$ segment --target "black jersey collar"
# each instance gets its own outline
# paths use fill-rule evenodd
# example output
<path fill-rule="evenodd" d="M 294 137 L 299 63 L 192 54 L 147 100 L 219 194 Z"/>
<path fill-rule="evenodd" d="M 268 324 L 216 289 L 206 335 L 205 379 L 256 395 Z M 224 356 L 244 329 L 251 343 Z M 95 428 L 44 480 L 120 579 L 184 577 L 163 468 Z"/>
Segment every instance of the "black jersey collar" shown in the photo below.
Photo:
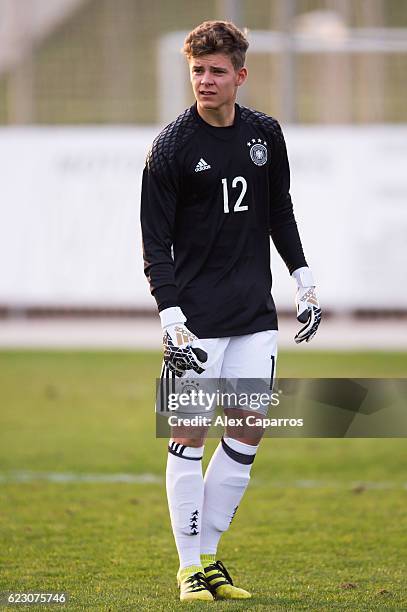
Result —
<path fill-rule="evenodd" d="M 235 136 L 237 132 L 237 128 L 240 122 L 240 109 L 239 105 L 235 103 L 235 114 L 234 121 L 233 125 L 225 127 L 216 127 L 209 124 L 201 118 L 197 110 L 197 102 L 191 107 L 191 111 L 197 119 L 201 126 L 209 133 L 218 138 L 222 140 L 231 140 Z"/>

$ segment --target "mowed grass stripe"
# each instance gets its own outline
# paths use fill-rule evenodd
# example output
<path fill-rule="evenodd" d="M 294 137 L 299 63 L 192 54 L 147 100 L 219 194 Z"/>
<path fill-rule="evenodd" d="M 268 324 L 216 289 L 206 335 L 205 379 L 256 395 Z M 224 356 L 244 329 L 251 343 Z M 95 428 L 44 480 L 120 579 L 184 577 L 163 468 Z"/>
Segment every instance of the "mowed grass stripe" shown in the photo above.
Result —
<path fill-rule="evenodd" d="M 14 471 L 0 473 L 0 483 L 17 483 L 46 482 L 58 484 L 73 483 L 105 484 L 110 483 L 149 484 L 160 484 L 164 483 L 164 477 L 149 473 L 139 474 L 110 473 L 106 474 L 95 474 L 60 472 L 46 472 Z M 267 486 L 272 488 L 317 489 L 340 489 L 351 490 L 357 494 L 369 489 L 379 490 L 402 489 L 407 489 L 407 482 L 353 481 L 348 482 L 343 481 L 298 480 L 282 482 L 257 478 L 252 476 L 250 483 L 251 487 Z"/>

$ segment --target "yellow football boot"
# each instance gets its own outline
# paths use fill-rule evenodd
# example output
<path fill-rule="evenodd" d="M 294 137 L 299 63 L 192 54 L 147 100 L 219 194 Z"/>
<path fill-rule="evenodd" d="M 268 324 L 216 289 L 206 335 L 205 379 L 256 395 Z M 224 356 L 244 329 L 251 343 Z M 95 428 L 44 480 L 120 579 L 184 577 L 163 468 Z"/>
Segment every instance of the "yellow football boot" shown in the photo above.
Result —
<path fill-rule="evenodd" d="M 178 571 L 177 578 L 178 586 L 180 589 L 180 601 L 212 601 L 214 599 L 206 581 L 205 576 L 202 570 L 202 567 L 196 566 L 190 566 Z"/>
<path fill-rule="evenodd" d="M 201 559 L 203 564 L 206 581 L 213 596 L 217 599 L 246 599 L 251 598 L 251 594 L 247 591 L 241 588 L 234 586 L 230 575 L 221 561 L 215 561 L 213 556 L 205 555 L 201 555 Z"/>

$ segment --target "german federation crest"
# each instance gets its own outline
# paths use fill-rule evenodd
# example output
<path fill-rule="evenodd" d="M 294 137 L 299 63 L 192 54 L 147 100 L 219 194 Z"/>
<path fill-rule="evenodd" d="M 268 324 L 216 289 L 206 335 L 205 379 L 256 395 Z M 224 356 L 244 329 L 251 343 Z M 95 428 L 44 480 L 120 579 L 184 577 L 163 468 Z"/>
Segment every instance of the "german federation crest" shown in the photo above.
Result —
<path fill-rule="evenodd" d="M 266 145 L 267 145 L 266 141 L 262 141 L 261 139 L 253 139 L 247 143 L 247 146 L 250 147 L 250 157 L 254 164 L 258 166 L 262 166 L 266 163 L 268 158 Z"/>

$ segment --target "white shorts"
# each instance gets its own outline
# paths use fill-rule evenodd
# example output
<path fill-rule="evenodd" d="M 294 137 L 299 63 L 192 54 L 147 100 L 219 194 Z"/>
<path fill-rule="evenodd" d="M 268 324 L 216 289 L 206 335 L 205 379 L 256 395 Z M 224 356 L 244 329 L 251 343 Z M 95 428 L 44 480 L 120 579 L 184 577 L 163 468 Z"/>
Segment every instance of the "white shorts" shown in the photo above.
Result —
<path fill-rule="evenodd" d="M 251 334 L 239 336 L 220 338 L 200 339 L 203 349 L 208 353 L 208 360 L 205 364 L 205 370 L 201 375 L 191 370 L 186 373 L 188 378 L 249 378 L 274 379 L 277 354 L 277 338 L 278 332 L 274 329 Z"/>
<path fill-rule="evenodd" d="M 207 390 L 214 391 L 216 387 L 222 386 L 223 390 L 232 388 L 242 394 L 259 393 L 272 390 L 276 371 L 277 349 L 277 340 L 278 332 L 274 330 L 268 330 L 246 335 L 218 338 L 200 339 L 200 344 L 207 353 L 208 357 L 203 374 L 199 374 L 192 370 L 187 371 L 182 377 L 177 379 L 173 373 L 163 364 L 161 376 L 161 392 L 157 396 L 156 412 L 162 412 L 167 410 L 165 397 L 170 393 L 181 391 L 199 384 Z M 258 412 L 266 415 L 268 407 L 257 407 Z M 205 383 L 197 383 L 198 379 L 210 379 Z M 234 408 L 250 409 L 241 404 Z"/>

